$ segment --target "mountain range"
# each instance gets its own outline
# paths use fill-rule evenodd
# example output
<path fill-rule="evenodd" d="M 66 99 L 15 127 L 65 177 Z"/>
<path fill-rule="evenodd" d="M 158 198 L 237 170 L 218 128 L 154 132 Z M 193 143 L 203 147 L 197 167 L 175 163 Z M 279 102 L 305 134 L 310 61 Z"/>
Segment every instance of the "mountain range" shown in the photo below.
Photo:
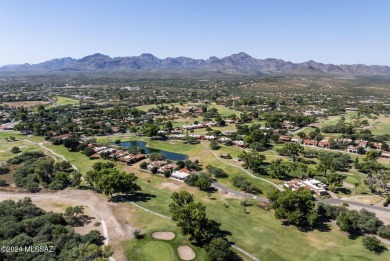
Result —
<path fill-rule="evenodd" d="M 123 57 L 112 57 L 98 53 L 84 57 L 80 59 L 74 59 L 70 57 L 50 60 L 42 63 L 33 64 L 8 65 L 0 67 L 0 72 L 6 73 L 7 72 L 24 73 L 35 72 L 39 73 L 52 72 L 76 72 L 111 71 L 165 71 L 180 72 L 184 71 L 201 72 L 207 71 L 212 72 L 235 73 L 263 73 L 270 74 L 274 73 L 293 74 L 339 74 L 362 75 L 390 75 L 390 66 L 356 64 L 350 65 L 339 65 L 319 63 L 311 60 L 307 62 L 297 63 L 272 58 L 264 59 L 256 59 L 243 52 L 240 53 L 221 58 L 213 56 L 208 59 L 196 59 L 185 57 L 181 57 L 160 59 L 151 54 L 145 53 L 139 56 Z"/>

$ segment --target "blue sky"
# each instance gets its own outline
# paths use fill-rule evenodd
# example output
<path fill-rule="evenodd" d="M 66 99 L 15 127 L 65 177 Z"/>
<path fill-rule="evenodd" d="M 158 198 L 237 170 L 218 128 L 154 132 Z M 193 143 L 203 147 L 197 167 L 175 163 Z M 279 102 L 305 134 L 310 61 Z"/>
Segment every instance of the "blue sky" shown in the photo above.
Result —
<path fill-rule="evenodd" d="M 390 65 L 390 0 L 267 0 L 140 0 L 136 1 L 126 0 L 0 0 L 0 65 L 20 63 L 36 63 L 54 58 L 65 57 L 80 58 L 87 55 L 99 52 L 112 56 L 132 56 L 150 52 L 160 58 L 182 56 L 197 58 L 222 57 L 243 51 L 257 58 L 278 58 L 295 62 L 303 62 L 311 59 L 322 63 L 347 64 L 360 63 L 371 64 Z"/>

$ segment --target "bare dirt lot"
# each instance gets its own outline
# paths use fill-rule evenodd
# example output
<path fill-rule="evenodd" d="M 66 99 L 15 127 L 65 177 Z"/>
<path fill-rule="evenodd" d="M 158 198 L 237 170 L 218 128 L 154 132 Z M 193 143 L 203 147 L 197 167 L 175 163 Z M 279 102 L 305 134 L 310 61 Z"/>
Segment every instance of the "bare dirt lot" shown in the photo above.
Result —
<path fill-rule="evenodd" d="M 45 105 L 49 104 L 49 102 L 43 101 L 22 101 L 18 102 L 4 102 L 1 104 L 16 108 L 21 107 L 31 107 L 39 105 Z"/>
<path fill-rule="evenodd" d="M 108 241 L 112 251 L 114 251 L 114 258 L 117 260 L 126 260 L 123 250 L 121 242 L 132 238 L 133 227 L 129 225 L 126 221 L 132 213 L 130 205 L 123 203 L 114 203 L 110 202 L 103 196 L 88 190 L 79 190 L 69 189 L 55 193 L 38 193 L 34 194 L 24 193 L 10 193 L 0 192 L 0 200 L 10 199 L 15 200 L 29 196 L 36 205 L 48 211 L 63 212 L 68 206 L 85 205 L 85 214 L 93 218 L 87 226 L 76 228 L 76 231 L 80 233 L 86 233 L 92 229 L 100 230 L 104 235 L 102 225 L 95 227 L 94 223 L 103 220 L 107 227 Z"/>

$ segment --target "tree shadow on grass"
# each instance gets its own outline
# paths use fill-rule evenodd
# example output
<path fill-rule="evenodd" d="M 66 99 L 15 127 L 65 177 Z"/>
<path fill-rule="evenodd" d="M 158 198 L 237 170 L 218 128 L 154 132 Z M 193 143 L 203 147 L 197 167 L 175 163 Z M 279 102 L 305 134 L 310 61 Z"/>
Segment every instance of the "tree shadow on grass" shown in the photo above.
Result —
<path fill-rule="evenodd" d="M 117 195 L 112 197 L 111 200 L 113 202 L 146 202 L 156 197 L 155 195 L 147 193 L 143 193 L 139 192 L 141 193 L 137 193 L 130 195 Z"/>
<path fill-rule="evenodd" d="M 321 232 L 327 232 L 331 231 L 331 227 L 329 223 L 321 222 L 315 226 L 315 229 Z"/>
<path fill-rule="evenodd" d="M 350 195 L 351 194 L 351 190 L 347 188 L 338 188 L 337 187 L 336 192 L 340 192 L 346 195 Z"/>
<path fill-rule="evenodd" d="M 78 217 L 77 217 L 74 222 L 74 226 L 79 227 L 81 227 L 91 223 L 93 219 L 96 219 L 93 217 L 91 217 L 87 215 L 82 215 Z"/>
<path fill-rule="evenodd" d="M 348 233 L 348 238 L 352 240 L 355 240 L 361 237 L 361 236 L 365 236 L 363 235 L 365 234 L 360 231 L 353 231 Z"/>

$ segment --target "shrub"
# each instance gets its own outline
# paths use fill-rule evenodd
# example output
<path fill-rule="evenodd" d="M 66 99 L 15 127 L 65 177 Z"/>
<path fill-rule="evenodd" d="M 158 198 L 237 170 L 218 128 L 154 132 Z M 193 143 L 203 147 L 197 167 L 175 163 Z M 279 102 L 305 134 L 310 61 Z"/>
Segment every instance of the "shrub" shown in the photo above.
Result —
<path fill-rule="evenodd" d="M 244 177 L 239 176 L 235 176 L 232 180 L 233 185 L 248 193 L 256 194 L 260 194 L 261 192 L 261 191 L 258 187 L 254 185 L 250 182 Z"/>
<path fill-rule="evenodd" d="M 155 167 L 153 167 L 149 170 L 154 174 L 156 174 L 158 172 L 158 168 L 154 166 Z"/>
<path fill-rule="evenodd" d="M 141 230 L 139 229 L 134 229 L 132 233 L 133 233 L 134 238 L 138 239 L 142 237 L 141 234 Z"/>
<path fill-rule="evenodd" d="M 141 163 L 140 166 L 141 169 L 147 169 L 147 164 L 145 161 Z"/>
<path fill-rule="evenodd" d="M 206 168 L 209 173 L 213 175 L 214 175 L 215 178 L 227 178 L 228 176 L 224 171 L 223 169 L 215 167 L 208 165 L 207 164 Z"/>
<path fill-rule="evenodd" d="M 7 184 L 6 180 L 0 180 L 0 187 L 7 186 Z"/>
<path fill-rule="evenodd" d="M 340 215 L 340 213 L 346 212 L 348 210 L 344 207 L 340 206 L 333 206 L 328 204 L 320 203 L 319 202 L 317 210 L 320 215 L 326 218 L 334 220 Z"/>
<path fill-rule="evenodd" d="M 166 178 L 169 178 L 171 175 L 171 171 L 169 170 L 165 170 L 163 174 Z"/>
<path fill-rule="evenodd" d="M 221 238 L 214 238 L 206 248 L 208 255 L 212 261 L 224 261 L 231 260 L 233 255 L 233 252 L 231 251 L 229 243 L 225 240 Z"/>
<path fill-rule="evenodd" d="M 369 233 L 374 234 L 376 233 L 378 228 L 383 225 L 383 222 L 377 218 L 375 213 L 373 212 L 368 211 L 365 209 L 363 209 L 359 212 L 360 216 L 358 220 L 358 227 L 365 233 Z"/>
<path fill-rule="evenodd" d="M 164 154 L 160 153 L 150 153 L 149 155 L 149 159 L 152 161 L 162 160 L 166 160 L 166 156 Z"/>
<path fill-rule="evenodd" d="M 211 141 L 210 142 L 210 146 L 211 150 L 218 150 L 220 147 L 217 141 L 213 140 Z"/>
<path fill-rule="evenodd" d="M 364 237 L 362 242 L 363 242 L 364 247 L 369 250 L 376 253 L 380 253 L 382 252 L 386 249 L 385 247 L 381 242 L 381 241 L 374 236 L 368 236 Z"/>
<path fill-rule="evenodd" d="M 15 146 L 11 148 L 11 153 L 16 154 L 21 152 L 20 148 L 16 146 Z"/>
<path fill-rule="evenodd" d="M 377 233 L 380 237 L 388 239 L 390 239 L 390 225 L 386 225 L 388 226 L 382 226 L 378 228 Z"/>
<path fill-rule="evenodd" d="M 10 172 L 10 169 L 6 166 L 0 166 L 0 174 L 6 174 Z"/>

